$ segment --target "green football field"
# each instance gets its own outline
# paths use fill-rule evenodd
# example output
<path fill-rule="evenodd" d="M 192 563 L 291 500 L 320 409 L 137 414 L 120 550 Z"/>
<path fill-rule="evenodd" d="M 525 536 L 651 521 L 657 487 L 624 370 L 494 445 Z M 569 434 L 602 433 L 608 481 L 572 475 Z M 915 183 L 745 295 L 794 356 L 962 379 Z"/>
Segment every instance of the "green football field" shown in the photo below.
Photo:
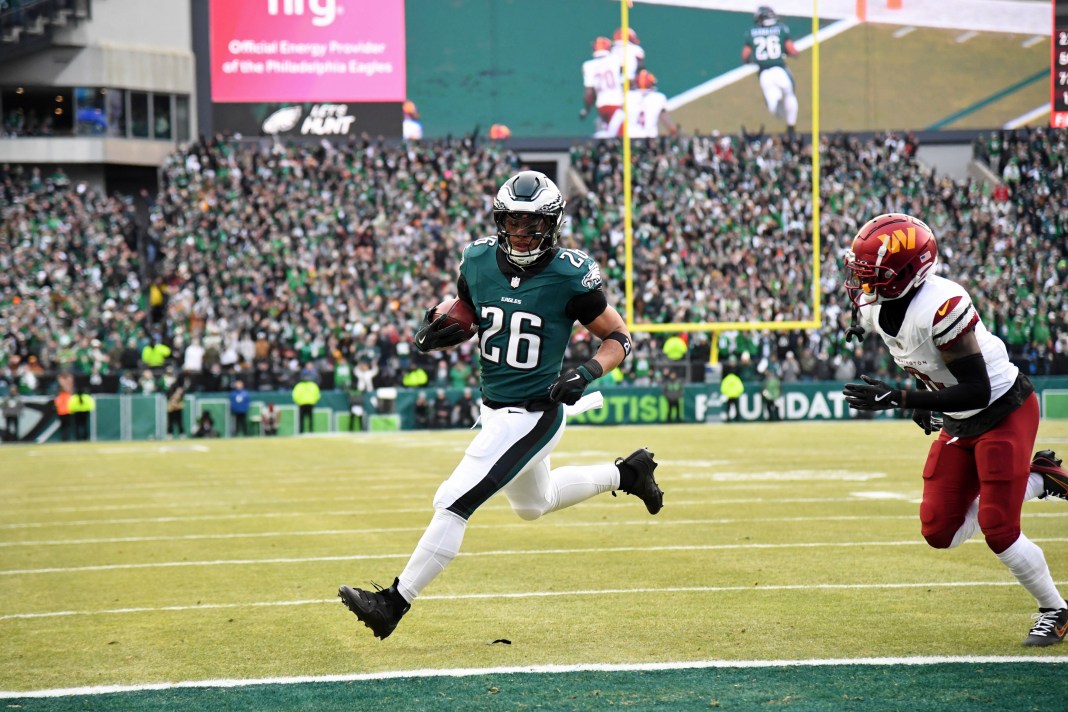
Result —
<path fill-rule="evenodd" d="M 552 464 L 603 463 L 645 444 L 656 452 L 666 507 L 652 518 L 635 497 L 604 495 L 532 523 L 519 520 L 498 497 L 473 516 L 460 556 L 424 593 L 390 639 L 377 641 L 335 597 L 338 584 L 391 583 L 431 517 L 431 497 L 472 436 L 464 431 L 259 439 L 0 447 L 0 703 L 7 709 L 456 709 L 593 709 L 607 706 L 741 709 L 767 706 L 794 709 L 1064 709 L 1064 677 L 1068 670 L 1068 648 L 1024 648 L 1034 603 L 978 539 L 949 552 L 929 549 L 918 534 L 919 473 L 929 440 L 909 421 L 569 428 Z M 1068 502 L 1026 503 L 1023 531 L 1042 546 L 1055 579 L 1068 593 Z M 1068 421 L 1043 421 L 1037 446 L 1068 452 Z"/>

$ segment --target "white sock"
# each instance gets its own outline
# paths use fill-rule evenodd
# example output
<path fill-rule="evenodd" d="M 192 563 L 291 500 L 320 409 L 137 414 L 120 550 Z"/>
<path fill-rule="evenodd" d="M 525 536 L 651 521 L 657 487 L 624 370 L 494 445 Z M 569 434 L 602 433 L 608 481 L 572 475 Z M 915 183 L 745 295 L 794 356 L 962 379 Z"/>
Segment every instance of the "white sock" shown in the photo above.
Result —
<path fill-rule="evenodd" d="M 546 513 L 566 508 L 599 494 L 617 489 L 619 485 L 619 471 L 616 465 L 596 465 L 594 466 L 565 466 L 550 471 L 550 477 L 555 493 L 555 503 Z"/>
<path fill-rule="evenodd" d="M 1036 599 L 1040 608 L 1062 608 L 1068 605 L 1058 591 L 1052 579 L 1042 550 L 1021 533 L 1016 542 L 997 556 L 1017 579 Z"/>
<path fill-rule="evenodd" d="M 1028 501 L 1036 498 L 1044 493 L 1044 483 L 1042 475 L 1039 473 L 1031 472 L 1028 479 L 1028 484 L 1025 492 L 1024 501 Z"/>
<path fill-rule="evenodd" d="M 783 100 L 783 117 L 788 125 L 792 126 L 796 125 L 798 110 L 798 102 L 796 96 L 790 95 Z"/>
<path fill-rule="evenodd" d="M 973 537 L 979 529 L 978 514 L 978 497 L 970 505 L 966 513 L 964 521 L 954 536 L 949 548 L 954 548 Z"/>
<path fill-rule="evenodd" d="M 466 528 L 467 521 L 460 516 L 446 510 L 437 510 L 415 549 L 408 563 L 399 577 L 398 590 L 410 604 L 426 586 L 443 571 L 459 551 Z"/>

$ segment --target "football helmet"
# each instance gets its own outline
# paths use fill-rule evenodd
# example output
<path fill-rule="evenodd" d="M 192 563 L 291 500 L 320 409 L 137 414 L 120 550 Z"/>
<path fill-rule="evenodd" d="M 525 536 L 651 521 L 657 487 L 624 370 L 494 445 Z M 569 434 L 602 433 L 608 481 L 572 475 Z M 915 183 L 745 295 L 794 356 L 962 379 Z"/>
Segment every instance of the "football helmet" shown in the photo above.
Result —
<path fill-rule="evenodd" d="M 865 224 L 854 238 L 845 258 L 847 277 L 845 286 L 852 302 L 859 307 L 899 298 L 924 282 L 937 260 L 936 241 L 930 228 L 921 220 L 905 214 L 891 213 L 878 216 Z"/>
<path fill-rule="evenodd" d="M 631 44 L 640 45 L 639 37 L 633 28 L 628 27 L 627 36 L 627 41 Z M 613 42 L 622 42 L 623 36 L 622 28 L 617 28 L 613 34 Z"/>
<path fill-rule="evenodd" d="M 528 267 L 556 246 L 563 222 L 563 214 L 566 203 L 561 192 L 552 180 L 542 173 L 528 170 L 520 172 L 508 179 L 500 189 L 493 203 L 493 216 L 497 226 L 498 248 L 502 250 L 509 262 L 521 268 Z M 516 243 L 529 242 L 524 249 L 519 249 Z"/>
<path fill-rule="evenodd" d="M 656 77 L 650 71 L 642 69 L 644 70 L 639 71 L 636 77 L 635 82 L 639 89 L 650 89 L 654 87 L 657 81 Z"/>
<path fill-rule="evenodd" d="M 762 26 L 766 27 L 774 25 L 779 21 L 774 10 L 770 7 L 765 5 L 758 8 L 754 15 L 754 24 L 758 26 Z"/>
<path fill-rule="evenodd" d="M 612 42 L 608 37 L 597 37 L 593 43 L 593 52 L 594 56 L 601 56 L 611 50 Z"/>

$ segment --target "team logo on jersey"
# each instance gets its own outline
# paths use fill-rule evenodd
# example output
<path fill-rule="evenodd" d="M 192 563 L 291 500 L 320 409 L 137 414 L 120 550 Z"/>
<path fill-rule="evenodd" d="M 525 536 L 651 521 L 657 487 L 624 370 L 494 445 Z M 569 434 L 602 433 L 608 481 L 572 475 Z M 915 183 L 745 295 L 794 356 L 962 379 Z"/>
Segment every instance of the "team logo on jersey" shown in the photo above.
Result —
<path fill-rule="evenodd" d="M 583 287 L 591 289 L 601 284 L 601 276 L 599 266 L 594 264 L 583 278 L 582 283 Z"/>

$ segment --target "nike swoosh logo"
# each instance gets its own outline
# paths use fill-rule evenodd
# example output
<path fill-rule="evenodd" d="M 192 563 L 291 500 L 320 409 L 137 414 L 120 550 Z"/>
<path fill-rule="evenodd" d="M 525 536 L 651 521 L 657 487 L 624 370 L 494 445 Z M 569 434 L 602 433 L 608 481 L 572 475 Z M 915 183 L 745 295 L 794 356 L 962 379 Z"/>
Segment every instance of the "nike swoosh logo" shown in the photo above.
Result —
<path fill-rule="evenodd" d="M 1065 637 L 1066 633 L 1068 633 L 1068 621 L 1066 621 L 1064 625 L 1058 628 L 1056 626 L 1053 631 L 1056 633 L 1057 637 L 1061 638 Z"/>
<path fill-rule="evenodd" d="M 878 396 L 876 396 L 875 401 L 878 402 L 890 395 L 890 392 L 886 392 Z"/>
<path fill-rule="evenodd" d="M 948 301 L 938 310 L 937 314 L 940 316 L 944 316 L 947 312 L 949 308 L 949 303 Z"/>
<path fill-rule="evenodd" d="M 582 377 L 578 374 L 576 374 L 568 378 L 566 382 L 570 382 L 575 381 L 580 379 Z"/>

